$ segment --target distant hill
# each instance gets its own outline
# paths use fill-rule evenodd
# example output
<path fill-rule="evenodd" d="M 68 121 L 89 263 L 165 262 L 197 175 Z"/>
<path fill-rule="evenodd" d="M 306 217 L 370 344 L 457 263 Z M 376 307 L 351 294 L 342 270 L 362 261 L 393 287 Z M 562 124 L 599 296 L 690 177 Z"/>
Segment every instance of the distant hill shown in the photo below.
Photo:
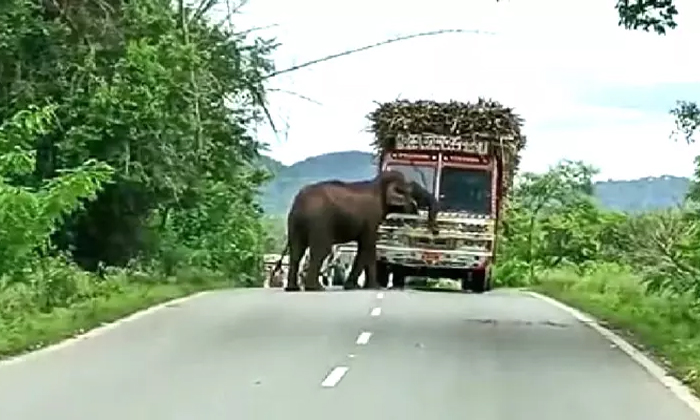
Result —
<path fill-rule="evenodd" d="M 357 151 L 331 153 L 308 158 L 303 161 L 288 166 L 268 157 L 263 157 L 262 164 L 277 176 L 262 188 L 262 205 L 268 214 L 285 214 L 295 194 L 305 185 L 323 180 L 336 179 L 344 181 L 354 181 L 372 178 L 377 173 L 372 154 Z M 670 207 L 682 201 L 689 187 L 689 178 L 669 176 L 661 176 L 622 181 L 609 180 L 596 183 L 596 195 L 603 206 L 611 209 L 633 212 Z"/>
<path fill-rule="evenodd" d="M 372 178 L 376 173 L 376 169 L 373 163 L 373 156 L 369 153 L 353 151 L 331 153 L 305 159 L 290 166 L 286 166 L 272 159 L 266 157 L 263 164 L 276 175 L 275 179 L 262 188 L 262 198 L 261 203 L 266 212 L 272 214 L 285 214 L 295 194 L 305 185 L 325 180 L 334 179 L 345 181 L 357 181 Z"/>
<path fill-rule="evenodd" d="M 618 181 L 612 180 L 597 182 L 595 186 L 597 197 L 603 206 L 616 210 L 634 212 L 672 207 L 682 202 L 690 186 L 689 178 L 665 175 L 658 177 L 647 177 L 634 180 Z"/>

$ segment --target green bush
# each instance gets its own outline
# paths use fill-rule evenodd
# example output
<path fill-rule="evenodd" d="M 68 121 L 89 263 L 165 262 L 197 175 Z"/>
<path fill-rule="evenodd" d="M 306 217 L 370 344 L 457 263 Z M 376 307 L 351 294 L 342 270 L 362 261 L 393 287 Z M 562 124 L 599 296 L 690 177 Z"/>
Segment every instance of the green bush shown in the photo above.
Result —
<path fill-rule="evenodd" d="M 270 174 L 254 165 L 263 145 L 250 135 L 266 115 L 264 75 L 275 70 L 270 56 L 276 44 L 207 19 L 208 12 L 220 2 L 204 2 L 199 10 L 173 8 L 171 2 L 160 0 L 115 1 L 106 9 L 78 3 L 62 11 L 47 3 L 24 0 L 7 0 L 0 9 L 0 69 L 22 69 L 0 74 L 0 354 L 7 355 L 61 338 L 161 300 L 212 287 L 255 286 L 262 284 L 262 255 L 266 240 L 257 193 Z"/>

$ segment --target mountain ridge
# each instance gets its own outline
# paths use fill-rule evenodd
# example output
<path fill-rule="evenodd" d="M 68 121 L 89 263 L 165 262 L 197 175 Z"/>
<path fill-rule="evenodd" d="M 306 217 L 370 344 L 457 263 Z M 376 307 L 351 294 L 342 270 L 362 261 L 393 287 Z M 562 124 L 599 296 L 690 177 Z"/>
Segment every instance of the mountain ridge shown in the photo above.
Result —
<path fill-rule="evenodd" d="M 261 187 L 261 203 L 266 213 L 274 215 L 286 214 L 295 194 L 305 185 L 326 180 L 335 179 L 348 182 L 370 179 L 376 175 L 376 164 L 372 153 L 359 151 L 341 151 L 312 156 L 288 166 L 268 156 L 262 156 L 260 164 L 274 174 L 274 178 Z M 633 212 L 667 208 L 681 203 L 687 192 L 690 184 L 689 178 L 669 175 L 663 175 L 656 177 L 646 177 L 629 180 L 609 180 L 595 182 L 595 196 L 606 209 Z"/>

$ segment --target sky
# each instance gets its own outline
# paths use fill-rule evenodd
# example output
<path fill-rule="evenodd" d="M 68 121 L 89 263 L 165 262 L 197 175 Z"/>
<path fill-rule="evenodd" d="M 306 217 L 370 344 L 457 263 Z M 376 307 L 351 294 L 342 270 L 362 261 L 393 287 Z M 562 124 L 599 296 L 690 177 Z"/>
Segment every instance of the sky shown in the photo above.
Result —
<path fill-rule="evenodd" d="M 483 95 L 515 109 L 525 120 L 523 129 L 528 139 L 520 170 L 542 172 L 561 159 L 582 160 L 600 169 L 599 179 L 627 179 L 664 175 L 689 176 L 694 169 L 693 158 L 700 153 L 700 146 L 670 140 L 674 119 L 667 113 L 677 99 L 700 100 L 700 60 L 693 57 L 694 41 L 700 40 L 700 1 L 678 0 L 679 27 L 666 36 L 624 30 L 618 27 L 614 0 L 561 1 L 557 0 L 474 0 L 467 2 L 435 0 L 428 3 L 396 0 L 339 2 L 264 0 L 249 0 L 233 22 L 241 29 L 275 26 L 253 32 L 260 37 L 276 37 L 281 44 L 274 56 L 279 69 L 401 35 L 443 29 L 474 30 L 470 33 L 449 34 L 408 40 L 326 62 L 270 79 L 270 109 L 280 131 L 277 135 L 266 125 L 257 130 L 261 139 L 269 143 L 268 155 L 288 165 L 324 153 L 351 150 L 370 151 L 371 134 L 367 132 L 366 116 L 380 102 L 398 98 L 472 101 Z"/>

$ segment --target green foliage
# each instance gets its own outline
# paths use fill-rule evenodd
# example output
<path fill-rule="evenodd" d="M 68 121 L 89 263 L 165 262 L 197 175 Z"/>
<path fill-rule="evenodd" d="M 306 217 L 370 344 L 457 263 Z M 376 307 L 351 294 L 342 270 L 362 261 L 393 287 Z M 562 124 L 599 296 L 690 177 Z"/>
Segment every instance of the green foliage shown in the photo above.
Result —
<path fill-rule="evenodd" d="M 189 209 L 174 213 L 164 228 L 165 232 L 171 232 L 171 239 L 164 242 L 163 253 L 179 252 L 184 258 L 177 261 L 176 255 L 163 255 L 162 261 L 176 261 L 174 264 L 163 267 L 163 271 L 170 274 L 175 270 L 193 266 L 200 267 L 222 273 L 230 278 L 238 278 L 241 285 L 259 285 L 259 276 L 262 269 L 262 257 L 265 244 L 264 229 L 259 213 L 250 211 L 250 204 L 241 197 L 239 189 L 234 185 L 219 183 L 209 186 L 202 199 Z M 173 249 L 175 243 L 177 248 Z"/>
<path fill-rule="evenodd" d="M 501 256 L 507 264 L 515 265 L 521 268 L 527 267 L 527 279 L 533 282 L 536 268 L 550 269 L 566 262 L 580 265 L 599 251 L 595 239 L 596 232 L 586 229 L 590 220 L 598 220 L 600 216 L 592 200 L 593 188 L 591 177 L 597 171 L 581 162 L 562 161 L 544 174 L 524 173 L 516 181 L 515 188 L 508 203 L 503 223 L 503 238 L 499 243 Z M 509 275 L 521 276 L 526 275 L 513 267 L 508 269 Z M 513 280 L 506 280 L 509 284 Z"/>
<path fill-rule="evenodd" d="M 695 210 L 693 195 L 696 185 L 692 185 L 688 203 L 682 207 L 635 214 L 627 214 L 601 209 L 591 198 L 591 177 L 595 172 L 592 168 L 580 162 L 563 161 L 543 174 L 522 174 L 511 197 L 501 228 L 502 236 L 499 241 L 497 279 L 503 285 L 535 284 L 543 273 L 565 267 L 572 268 L 581 275 L 596 270 L 600 264 L 614 263 L 626 267 L 639 275 L 649 293 L 668 293 L 678 296 L 691 295 L 700 301 L 700 214 Z"/>
<path fill-rule="evenodd" d="M 27 177 L 31 173 L 35 165 L 35 154 L 31 149 L 31 139 L 47 132 L 55 121 L 52 107 L 40 109 L 33 108 L 19 112 L 0 127 L 0 149 L 4 152 L 0 161 L 0 245 L 0 277 L 20 274 L 31 265 L 32 260 L 38 250 L 46 252 L 49 246 L 49 237 L 63 220 L 64 216 L 81 207 L 84 199 L 95 199 L 96 194 L 103 184 L 108 181 L 113 172 L 109 166 L 89 160 L 76 168 L 64 171 L 52 179 L 43 181 L 36 186 L 26 186 L 16 180 Z"/>
<path fill-rule="evenodd" d="M 619 25 L 627 29 L 649 31 L 653 31 L 664 36 L 667 30 L 676 28 L 675 18 L 679 14 L 673 0 L 618 0 L 616 6 L 619 17 Z"/>
<path fill-rule="evenodd" d="M 282 252 L 286 245 L 287 234 L 286 229 L 286 218 L 279 216 L 267 216 L 263 221 L 264 229 L 266 233 L 264 247 L 264 252 L 274 254 Z"/>
<path fill-rule="evenodd" d="M 675 29 L 677 25 L 675 19 L 678 13 L 674 0 L 618 0 L 616 6 L 619 17 L 618 24 L 626 29 L 635 30 L 652 31 L 660 35 L 666 35 L 667 31 Z M 681 136 L 689 143 L 694 142 L 694 137 L 700 128 L 700 108 L 695 101 L 678 100 L 675 108 L 670 110 L 670 114 L 674 116 L 676 128 L 672 134 L 674 137 Z"/>
<path fill-rule="evenodd" d="M 262 255 L 266 240 L 257 191 L 271 174 L 249 163 L 259 161 L 261 144 L 250 134 L 266 115 L 264 77 L 275 70 L 270 57 L 276 46 L 273 40 L 260 39 L 204 17 L 220 2 L 203 1 L 190 7 L 164 0 L 110 1 L 108 7 L 94 7 L 88 2 L 71 3 L 7 0 L 0 9 L 0 336 L 18 319 L 78 305 L 91 299 L 108 298 L 132 291 L 144 282 L 164 284 L 175 279 L 181 286 L 214 282 L 218 284 L 256 285 L 261 283 Z"/>
<path fill-rule="evenodd" d="M 676 108 L 671 109 L 670 113 L 675 119 L 675 123 L 676 127 L 673 133 L 674 137 L 682 136 L 687 143 L 693 143 L 695 134 L 700 130 L 700 107 L 694 102 L 681 100 L 677 101 Z"/>

